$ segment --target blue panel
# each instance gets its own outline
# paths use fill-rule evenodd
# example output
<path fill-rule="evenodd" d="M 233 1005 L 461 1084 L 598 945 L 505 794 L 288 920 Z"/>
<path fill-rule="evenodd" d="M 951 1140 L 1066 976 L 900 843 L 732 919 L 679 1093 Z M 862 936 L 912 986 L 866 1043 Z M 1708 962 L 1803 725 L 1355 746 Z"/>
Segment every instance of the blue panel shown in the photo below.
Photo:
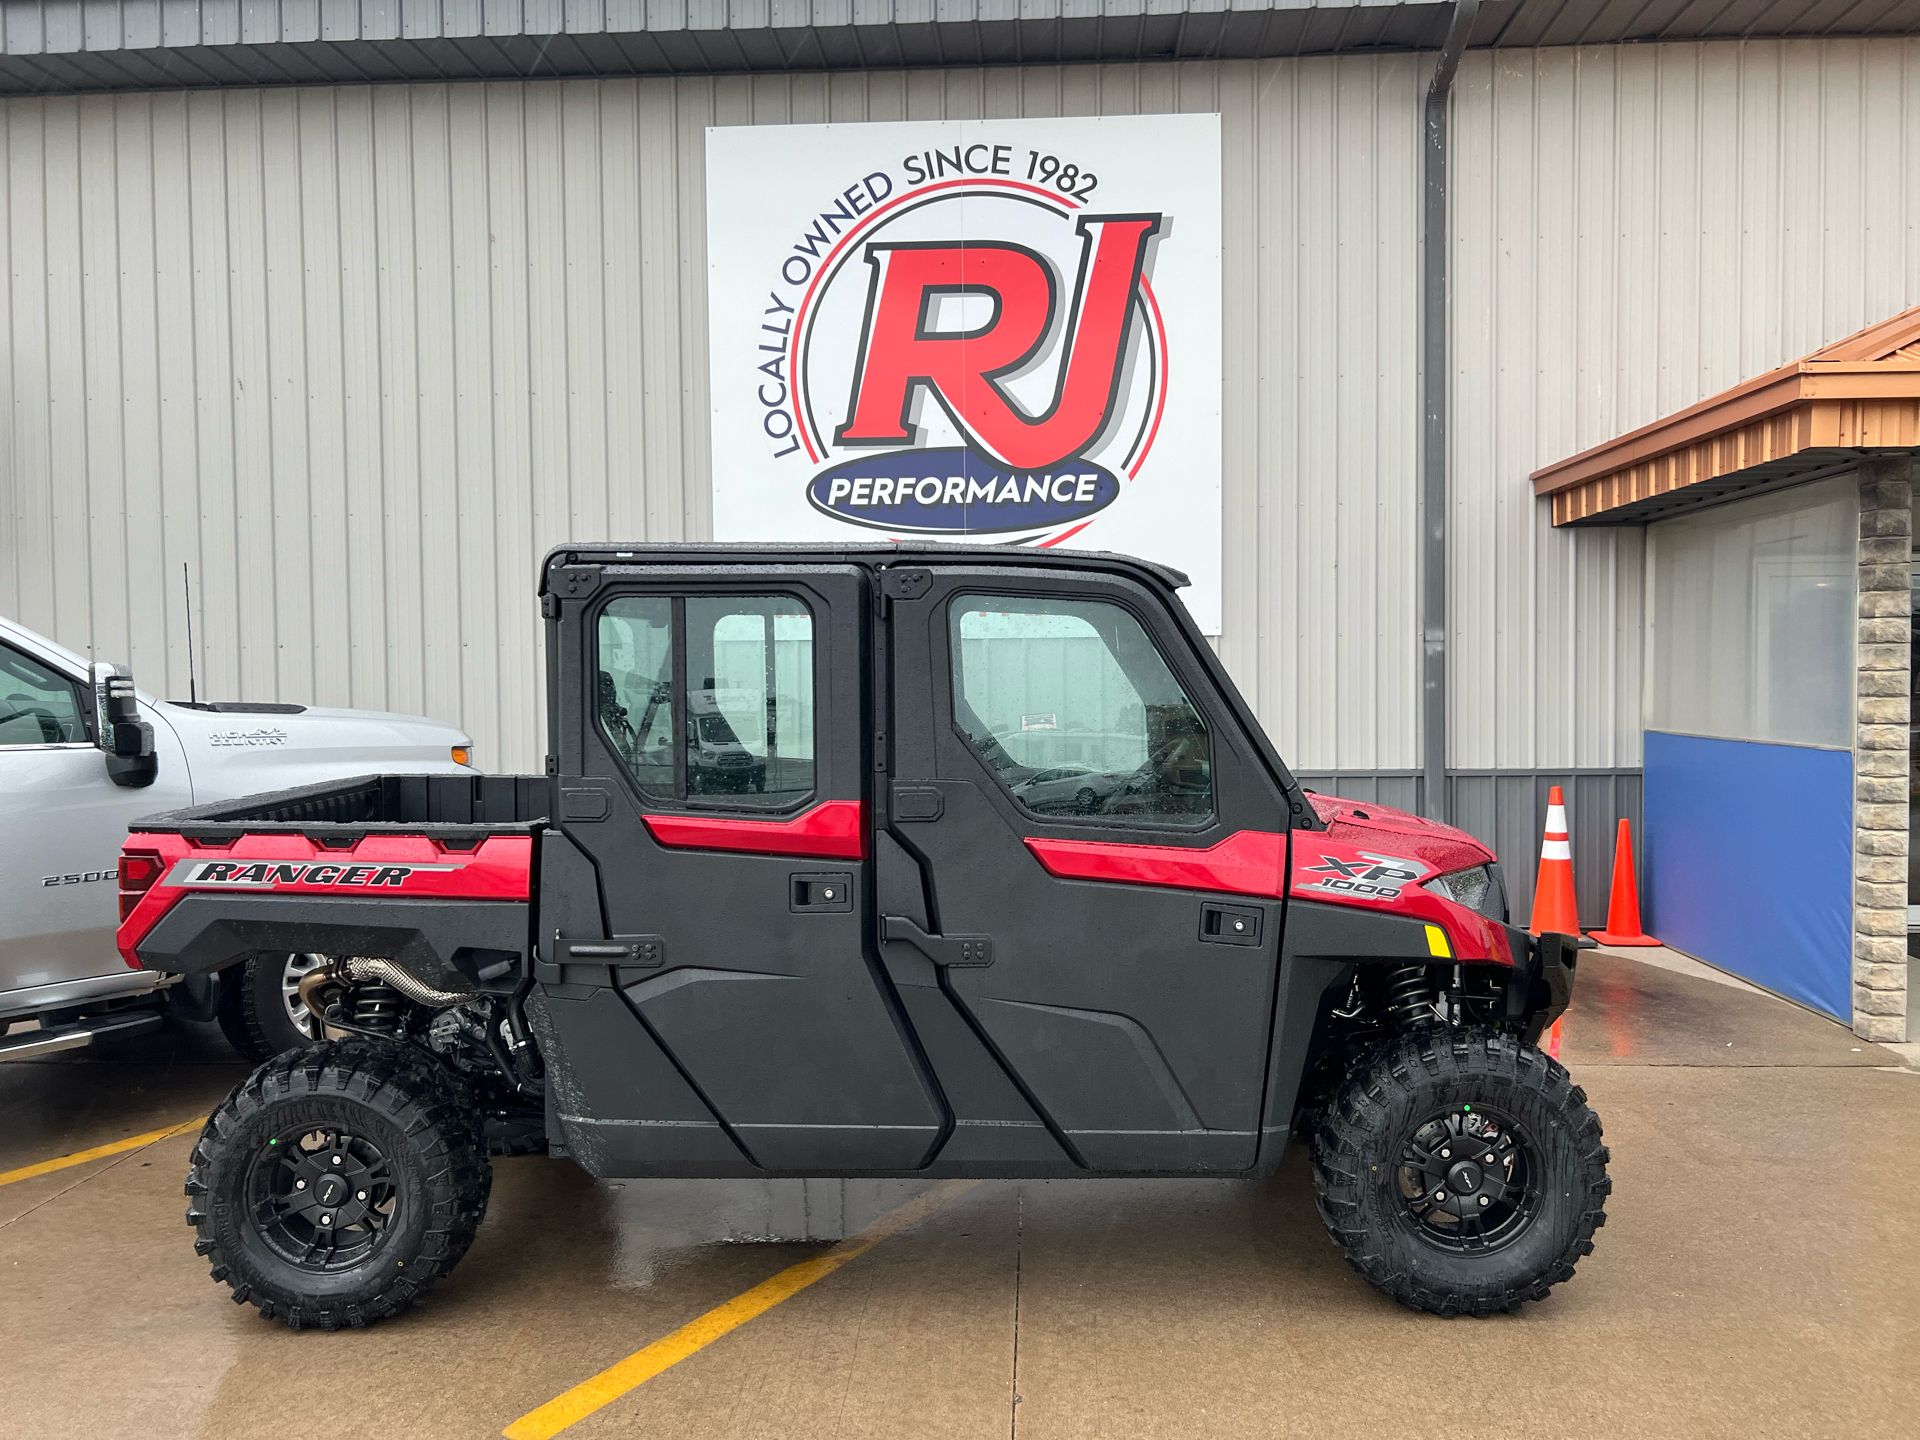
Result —
<path fill-rule="evenodd" d="M 1644 789 L 1647 928 L 1665 943 L 1843 1020 L 1851 1015 L 1852 757 L 1848 752 L 1647 732 L 1645 736 Z"/>

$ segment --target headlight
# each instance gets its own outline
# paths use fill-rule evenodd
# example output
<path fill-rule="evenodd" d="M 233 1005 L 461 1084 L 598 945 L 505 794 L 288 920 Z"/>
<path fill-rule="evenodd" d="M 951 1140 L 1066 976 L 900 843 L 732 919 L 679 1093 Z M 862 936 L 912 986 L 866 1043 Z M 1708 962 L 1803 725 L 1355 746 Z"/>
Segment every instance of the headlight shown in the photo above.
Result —
<path fill-rule="evenodd" d="M 1487 864 L 1432 878 L 1423 882 L 1425 888 L 1489 918 L 1504 922 L 1505 899 L 1502 886 L 1497 883 L 1494 866 Z"/>

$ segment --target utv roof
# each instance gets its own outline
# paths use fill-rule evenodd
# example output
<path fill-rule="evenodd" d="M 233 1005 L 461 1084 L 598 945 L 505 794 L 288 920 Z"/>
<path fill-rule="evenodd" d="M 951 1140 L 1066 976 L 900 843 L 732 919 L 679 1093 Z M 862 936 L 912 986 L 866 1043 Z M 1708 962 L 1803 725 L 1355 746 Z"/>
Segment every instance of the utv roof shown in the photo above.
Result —
<path fill-rule="evenodd" d="M 556 569 L 570 565 L 642 564 L 683 562 L 691 559 L 710 562 L 764 561 L 774 563 L 829 561 L 876 566 L 903 563 L 934 565 L 985 563 L 1130 571 L 1176 589 L 1189 585 L 1189 576 L 1171 567 L 1119 553 L 1068 549 L 1039 549 L 1007 544 L 958 544 L 914 541 L 898 543 L 822 544 L 756 542 L 578 542 L 550 550 L 541 569 L 540 592 L 546 594 L 549 578 Z"/>

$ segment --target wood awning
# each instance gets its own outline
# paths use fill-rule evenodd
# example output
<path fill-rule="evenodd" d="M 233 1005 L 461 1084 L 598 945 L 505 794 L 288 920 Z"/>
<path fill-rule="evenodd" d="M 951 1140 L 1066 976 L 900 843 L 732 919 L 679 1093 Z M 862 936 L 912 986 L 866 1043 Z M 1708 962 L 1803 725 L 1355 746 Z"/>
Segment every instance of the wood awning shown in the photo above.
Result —
<path fill-rule="evenodd" d="M 1538 470 L 1531 477 L 1536 495 L 1551 499 L 1554 525 L 1638 523 L 1767 488 L 1797 483 L 1849 468 L 1866 456 L 1920 453 L 1920 305 L 1632 432 Z"/>

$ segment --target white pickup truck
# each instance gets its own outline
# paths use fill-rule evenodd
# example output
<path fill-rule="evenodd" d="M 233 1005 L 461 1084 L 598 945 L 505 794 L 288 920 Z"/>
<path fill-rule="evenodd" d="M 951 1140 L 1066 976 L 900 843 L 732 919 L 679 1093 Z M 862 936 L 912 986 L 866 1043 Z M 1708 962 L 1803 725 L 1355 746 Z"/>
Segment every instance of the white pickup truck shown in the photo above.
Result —
<path fill-rule="evenodd" d="M 306 1040 L 310 1020 L 297 998 L 297 980 L 319 957 L 276 954 L 222 972 L 215 985 L 130 968 L 115 951 L 118 852 L 136 818 L 192 805 L 375 772 L 458 773 L 470 767 L 472 741 L 454 726 L 416 716 L 274 704 L 167 702 L 136 690 L 123 669 L 87 659 L 4 618 L 0 620 L 0 1061 L 67 1048 L 161 1023 L 162 1005 L 190 1018 L 217 1018 L 231 1042 L 250 1058 L 262 1059 Z"/>

